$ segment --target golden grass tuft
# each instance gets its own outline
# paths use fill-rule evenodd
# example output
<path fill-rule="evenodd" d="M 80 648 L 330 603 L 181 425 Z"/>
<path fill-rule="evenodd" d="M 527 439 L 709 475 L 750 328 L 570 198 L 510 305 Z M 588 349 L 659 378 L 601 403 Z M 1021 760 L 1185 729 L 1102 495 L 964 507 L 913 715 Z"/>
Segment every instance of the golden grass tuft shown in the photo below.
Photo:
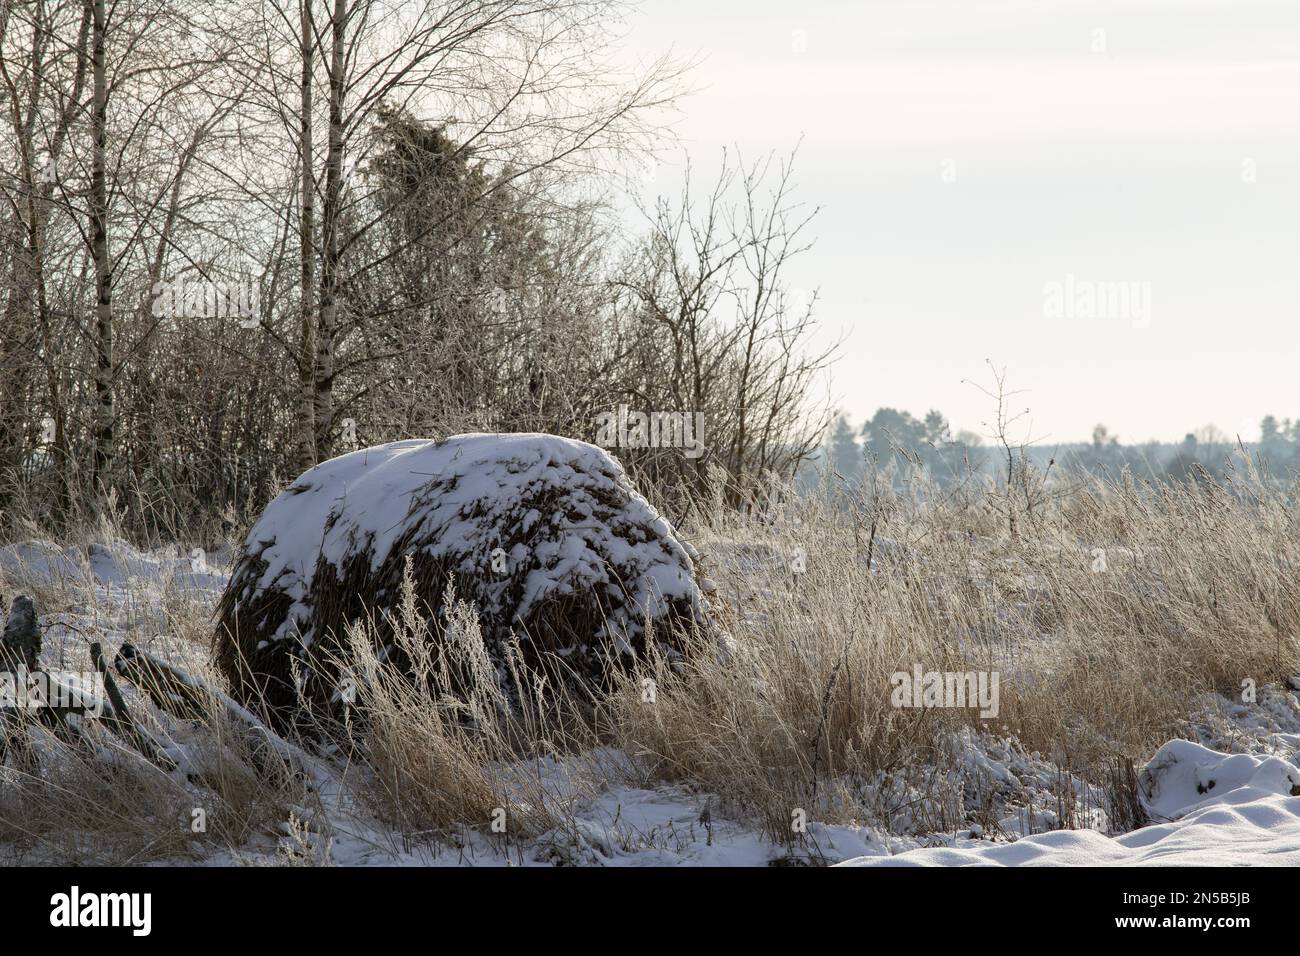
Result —
<path fill-rule="evenodd" d="M 1093 483 L 1023 516 L 1015 540 L 981 488 L 946 494 L 922 485 L 903 495 L 882 484 L 820 500 L 800 500 L 776 521 L 724 516 L 707 528 L 699 545 L 716 574 L 737 649 L 728 661 L 699 649 L 677 668 L 653 659 L 609 698 L 604 731 L 641 762 L 647 780 L 687 780 L 720 797 L 737 815 L 758 815 L 772 839 L 792 843 L 791 813 L 829 822 L 856 820 L 893 829 L 895 807 L 883 798 L 902 785 L 927 792 L 935 804 L 973 810 L 975 785 L 949 750 L 955 733 L 967 726 L 1017 740 L 1098 787 L 1114 789 L 1116 760 L 1144 759 L 1168 739 L 1189 734 L 1188 720 L 1214 692 L 1237 699 L 1247 678 L 1261 687 L 1295 672 L 1300 664 L 1300 543 L 1295 487 L 1270 484 L 1249 473 L 1226 484 L 1143 485 L 1127 480 Z M 973 709 L 898 710 L 891 705 L 889 675 L 916 665 L 927 671 L 999 671 L 1001 702 L 997 718 L 982 722 Z M 645 679 L 654 680 L 654 703 L 645 701 Z M 807 573 L 791 571 L 799 555 Z"/>

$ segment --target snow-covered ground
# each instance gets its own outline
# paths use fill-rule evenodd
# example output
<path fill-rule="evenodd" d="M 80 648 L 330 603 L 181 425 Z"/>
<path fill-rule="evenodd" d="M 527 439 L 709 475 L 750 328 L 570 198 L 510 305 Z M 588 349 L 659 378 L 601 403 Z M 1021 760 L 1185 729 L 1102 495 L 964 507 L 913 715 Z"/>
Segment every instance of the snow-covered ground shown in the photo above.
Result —
<path fill-rule="evenodd" d="M 1208 699 L 1204 715 L 1188 726 L 1201 741 L 1172 740 L 1139 772 L 1146 812 L 1155 823 L 1112 837 L 1099 802 L 1084 801 L 1073 820 L 1080 829 L 1061 829 L 1050 798 L 1057 767 L 1006 739 L 968 733 L 953 741 L 954 761 L 978 770 L 990 782 L 1028 794 L 1028 806 L 1001 818 L 993 834 L 973 825 L 956 831 L 900 836 L 867 826 L 810 822 L 796 852 L 769 842 L 752 822 L 724 817 L 713 797 L 684 786 L 611 785 L 629 758 L 614 750 L 552 760 L 529 768 L 545 781 L 562 826 L 522 846 L 470 828 L 436 842 L 412 846 L 359 809 L 343 777 L 323 780 L 316 806 L 299 808 L 279 836 L 256 837 L 243 847 L 184 862 L 214 865 L 307 862 L 353 865 L 458 865 L 747 866 L 780 864 L 909 865 L 1300 865 L 1300 701 L 1294 691 L 1266 687 L 1255 705 Z M 74 666 L 88 639 L 103 640 L 110 656 L 124 640 L 180 660 L 200 658 L 206 648 L 166 638 L 178 600 L 211 608 L 227 582 L 229 554 L 137 551 L 124 542 L 115 541 L 81 551 L 39 541 L 0 549 L 0 572 L 9 572 L 4 603 L 13 599 L 15 579 L 39 591 L 42 585 L 70 597 L 66 607 L 43 610 L 46 666 Z M 577 775 L 598 785 L 569 786 Z"/>
<path fill-rule="evenodd" d="M 850 866 L 885 865 L 903 866 L 1140 865 L 1170 866 L 1300 865 L 1300 766 L 1276 757 L 1258 757 L 1246 754 L 1225 755 L 1187 740 L 1174 740 L 1162 747 L 1140 774 L 1147 812 L 1158 822 L 1112 839 L 1092 829 L 1060 830 L 1027 836 L 1012 843 L 984 844 L 966 839 L 951 847 L 914 850 L 889 856 L 867 855 L 845 862 Z"/>

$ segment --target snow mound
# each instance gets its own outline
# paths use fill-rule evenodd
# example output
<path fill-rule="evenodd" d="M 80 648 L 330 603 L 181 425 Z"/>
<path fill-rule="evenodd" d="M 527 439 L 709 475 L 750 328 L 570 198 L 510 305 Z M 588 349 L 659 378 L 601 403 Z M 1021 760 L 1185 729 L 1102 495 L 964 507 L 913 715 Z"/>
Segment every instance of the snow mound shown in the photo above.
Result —
<path fill-rule="evenodd" d="M 1277 757 L 1260 758 L 1247 754 L 1224 755 L 1190 741 L 1174 740 L 1162 746 L 1139 776 L 1143 806 L 1152 819 L 1158 821 L 1174 821 L 1206 806 L 1244 804 L 1273 795 L 1300 795 L 1300 768 Z"/>
<path fill-rule="evenodd" d="M 45 540 L 31 540 L 17 543 L 0 548 L 0 569 L 35 583 L 45 585 L 64 583 L 70 581 L 79 581 L 85 577 L 85 565 L 61 546 Z"/>
<path fill-rule="evenodd" d="M 913 850 L 890 857 L 863 857 L 841 864 L 898 866 L 1145 865 L 1223 866 L 1230 865 L 1300 865 L 1300 768 L 1277 757 L 1217 753 L 1191 741 L 1177 740 L 1165 744 L 1138 776 L 1144 808 L 1159 822 L 1112 839 L 1094 830 L 1061 830 L 1029 836 L 1010 844 L 990 844 L 968 839 L 953 847 Z"/>
<path fill-rule="evenodd" d="M 186 554 L 174 545 L 155 552 L 143 552 L 119 537 L 103 542 L 91 542 L 83 549 L 73 546 L 64 547 L 45 540 L 29 540 L 0 548 L 0 571 L 11 575 L 21 584 L 30 586 L 127 588 L 169 585 L 183 591 L 220 591 L 226 582 L 220 566 L 220 555 L 192 547 Z"/>
<path fill-rule="evenodd" d="M 636 654 L 647 620 L 686 623 L 702 620 L 704 603 L 694 576 L 693 550 L 629 483 L 618 463 L 597 446 L 543 434 L 470 434 L 439 441 L 409 439 L 351 453 L 311 468 L 270 504 L 250 532 L 219 610 L 218 644 L 223 667 L 238 686 L 247 667 L 278 680 L 288 673 L 285 653 L 322 655 L 317 645 L 337 639 L 348 622 L 395 605 L 406 560 L 411 558 L 419 599 L 438 614 L 449 575 L 455 575 L 459 595 L 476 605 L 491 652 L 515 629 L 574 663 L 594 650 Z"/>

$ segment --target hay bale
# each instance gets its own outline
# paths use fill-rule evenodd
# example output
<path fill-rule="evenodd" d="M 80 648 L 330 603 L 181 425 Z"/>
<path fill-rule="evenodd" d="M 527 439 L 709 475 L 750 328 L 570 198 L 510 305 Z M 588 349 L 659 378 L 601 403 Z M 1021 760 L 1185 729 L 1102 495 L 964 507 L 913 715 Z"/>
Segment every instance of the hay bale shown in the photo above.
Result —
<path fill-rule="evenodd" d="M 517 636 L 519 657 L 531 668 L 562 659 L 565 670 L 596 686 L 613 664 L 644 653 L 648 620 L 655 639 L 673 654 L 681 629 L 704 624 L 706 606 L 696 582 L 691 548 L 630 484 L 617 461 L 593 445 L 543 434 L 474 434 L 434 441 L 410 439 L 350 453 L 310 469 L 269 505 L 248 536 L 218 608 L 215 659 L 244 703 L 267 703 L 279 721 L 307 706 L 327 710 L 337 704 L 336 684 L 346 625 L 363 618 L 374 622 L 380 639 L 391 634 L 384 611 L 396 611 L 408 557 L 420 607 L 438 641 L 446 589 L 453 576 L 458 596 L 477 607 L 488 654 L 505 684 L 503 661 L 508 641 Z M 294 687 L 295 664 L 306 680 Z"/>

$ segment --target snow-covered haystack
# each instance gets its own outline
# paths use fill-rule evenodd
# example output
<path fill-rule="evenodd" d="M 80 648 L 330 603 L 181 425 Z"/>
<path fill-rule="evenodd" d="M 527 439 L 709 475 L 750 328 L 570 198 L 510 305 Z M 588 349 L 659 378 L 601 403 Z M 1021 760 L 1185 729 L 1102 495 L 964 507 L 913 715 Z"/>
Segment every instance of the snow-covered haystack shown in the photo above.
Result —
<path fill-rule="evenodd" d="M 706 606 L 695 579 L 694 551 L 630 484 L 619 464 L 599 447 L 544 434 L 470 434 L 438 441 L 406 440 L 350 453 L 311 468 L 270 504 L 249 534 L 218 608 L 216 658 L 237 696 L 247 702 L 265 701 L 284 719 L 304 705 L 328 707 L 338 700 L 338 668 L 348 623 L 373 620 L 383 654 L 388 653 L 389 617 L 400 601 L 404 568 L 409 561 L 417 600 L 438 636 L 447 586 L 453 578 L 457 597 L 477 607 L 487 652 L 503 683 L 508 683 L 504 659 L 513 634 L 525 666 L 549 668 L 553 664 L 595 686 L 613 665 L 644 653 L 647 621 L 654 638 L 672 654 L 684 629 L 704 624 Z"/>

